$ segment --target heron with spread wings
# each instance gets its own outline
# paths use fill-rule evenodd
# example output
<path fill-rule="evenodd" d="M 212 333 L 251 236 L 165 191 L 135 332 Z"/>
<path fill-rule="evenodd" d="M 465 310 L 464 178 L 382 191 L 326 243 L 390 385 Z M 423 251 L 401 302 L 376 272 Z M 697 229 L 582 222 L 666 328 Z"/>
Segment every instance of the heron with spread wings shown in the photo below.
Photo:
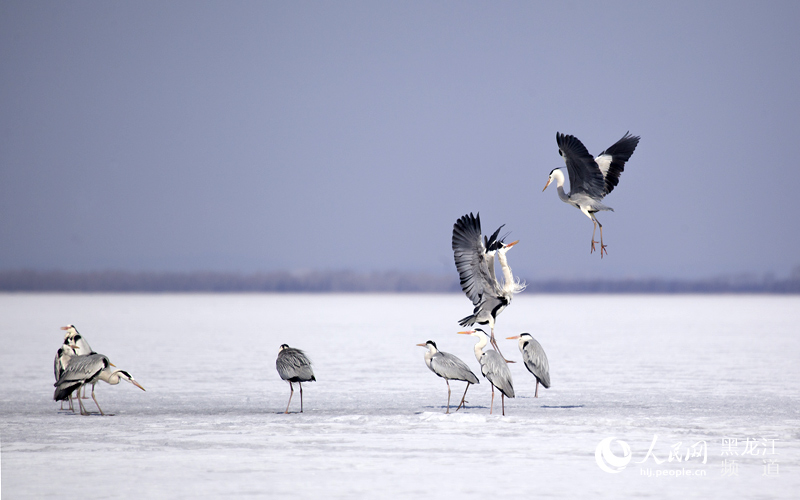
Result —
<path fill-rule="evenodd" d="M 473 314 L 460 320 L 459 324 L 464 327 L 476 324 L 489 325 L 490 333 L 490 342 L 495 349 L 500 352 L 494 337 L 494 327 L 497 316 L 511 303 L 513 295 L 525 290 L 525 284 L 513 276 L 505 254 L 520 240 L 505 244 L 502 238 L 498 238 L 502 225 L 488 238 L 481 235 L 480 213 L 476 217 L 471 213 L 460 217 L 454 225 L 452 239 L 455 263 L 460 276 L 461 287 L 474 306 Z M 499 282 L 495 275 L 494 264 L 495 255 L 501 266 L 503 274 L 503 283 Z"/>
<path fill-rule="evenodd" d="M 600 226 L 600 256 L 607 252 L 606 246 L 603 242 L 602 225 L 594 215 L 599 211 L 613 211 L 613 208 L 604 205 L 602 201 L 618 184 L 620 175 L 638 144 L 640 137 L 632 135 L 628 132 L 618 141 L 595 158 L 590 155 L 584 145 L 576 137 L 556 132 L 556 138 L 560 154 L 565 162 L 570 182 L 570 194 L 565 193 L 563 187 L 565 178 L 560 168 L 553 169 L 543 190 L 547 189 L 551 182 L 556 181 L 558 195 L 561 200 L 576 207 L 594 222 L 590 253 L 595 252 L 595 230 Z"/>

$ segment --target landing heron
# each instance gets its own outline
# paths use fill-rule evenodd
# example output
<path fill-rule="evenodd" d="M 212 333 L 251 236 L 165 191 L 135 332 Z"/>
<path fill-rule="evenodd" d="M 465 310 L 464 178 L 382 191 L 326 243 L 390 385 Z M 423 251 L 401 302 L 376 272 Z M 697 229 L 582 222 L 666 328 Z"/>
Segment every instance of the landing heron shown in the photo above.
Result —
<path fill-rule="evenodd" d="M 525 284 L 514 276 L 508 264 L 506 254 L 519 240 L 506 244 L 498 236 L 501 226 L 488 238 L 481 235 L 480 213 L 475 217 L 472 213 L 460 217 L 453 226 L 452 245 L 456 267 L 459 273 L 461 287 L 474 306 L 473 314 L 459 320 L 460 326 L 470 326 L 476 323 L 483 325 L 489 324 L 492 346 L 500 352 L 494 337 L 494 328 L 497 316 L 510 304 L 514 295 L 525 289 Z M 494 258 L 496 254 L 504 275 L 502 285 L 496 278 L 494 268 Z"/>
<path fill-rule="evenodd" d="M 595 249 L 595 230 L 600 226 L 600 254 L 602 259 L 604 253 L 608 253 L 603 241 L 602 225 L 594 215 L 599 211 L 613 211 L 613 208 L 606 206 L 600 201 L 616 187 L 626 162 L 630 159 L 641 137 L 632 135 L 628 132 L 619 140 L 595 158 L 590 155 L 584 145 L 575 136 L 562 134 L 557 132 L 556 136 L 559 152 L 566 164 L 570 182 L 570 194 L 565 193 L 563 187 L 565 179 L 562 170 L 558 168 L 552 170 L 543 191 L 555 180 L 559 197 L 563 202 L 573 205 L 593 221 L 594 225 L 591 243 L 591 254 Z"/>

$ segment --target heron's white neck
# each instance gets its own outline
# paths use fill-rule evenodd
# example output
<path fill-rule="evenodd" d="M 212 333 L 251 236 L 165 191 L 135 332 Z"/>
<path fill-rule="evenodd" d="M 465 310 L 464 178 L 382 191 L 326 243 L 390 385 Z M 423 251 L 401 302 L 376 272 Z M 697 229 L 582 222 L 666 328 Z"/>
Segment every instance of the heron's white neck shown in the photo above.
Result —
<path fill-rule="evenodd" d="M 565 178 L 563 173 L 561 169 L 557 169 L 552 172 L 552 176 L 556 181 L 556 187 L 558 195 L 561 200 L 566 202 L 569 200 L 569 196 L 565 192 L 563 187 L 565 182 Z"/>
<path fill-rule="evenodd" d="M 563 173 L 561 169 L 555 169 L 551 174 L 556 181 L 556 186 L 559 187 L 563 187 L 563 186 L 565 182 L 565 178 Z"/>
<path fill-rule="evenodd" d="M 483 353 L 483 349 L 488 343 L 489 339 L 486 335 L 481 332 L 477 332 L 472 335 L 478 337 L 479 341 L 474 345 L 474 350 L 476 358 L 480 363 Z"/>
<path fill-rule="evenodd" d="M 109 367 L 101 371 L 98 378 L 111 385 L 115 385 L 119 384 L 121 376 L 120 375 L 120 370 L 112 371 Z"/>
<path fill-rule="evenodd" d="M 433 355 L 437 352 L 436 348 L 429 344 L 428 345 L 428 351 L 426 351 L 424 357 L 426 364 L 430 369 L 431 367 L 431 362 Z"/>
<path fill-rule="evenodd" d="M 502 269 L 504 280 L 503 289 L 511 293 L 519 293 L 525 289 L 525 284 L 522 283 L 514 279 L 512 271 L 508 264 L 505 251 L 501 248 L 496 254 Z"/>

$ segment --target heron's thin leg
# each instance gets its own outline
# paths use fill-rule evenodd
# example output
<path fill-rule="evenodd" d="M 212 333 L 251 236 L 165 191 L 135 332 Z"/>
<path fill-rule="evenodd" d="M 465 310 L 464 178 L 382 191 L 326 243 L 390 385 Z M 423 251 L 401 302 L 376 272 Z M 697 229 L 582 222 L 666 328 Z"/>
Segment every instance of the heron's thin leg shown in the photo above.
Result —
<path fill-rule="evenodd" d="M 289 401 L 287 404 L 286 411 L 285 409 L 285 414 L 286 414 L 290 413 L 288 412 L 291 401 L 293 394 L 293 387 L 291 382 L 289 382 L 290 384 L 290 396 Z"/>
<path fill-rule="evenodd" d="M 535 393 L 535 397 L 538 398 L 538 388 L 539 382 L 537 378 L 536 380 L 536 386 Z"/>
<path fill-rule="evenodd" d="M 494 391 L 494 387 L 492 384 L 492 393 L 490 409 L 490 414 L 492 414 L 493 409 Z"/>
<path fill-rule="evenodd" d="M 303 410 L 303 400 L 302 383 L 300 382 L 298 382 L 300 389 L 301 405 L 301 409 L 300 411 L 302 414 Z"/>
<path fill-rule="evenodd" d="M 591 248 L 590 253 L 593 253 L 595 250 L 595 243 L 599 243 L 595 240 L 594 239 L 596 230 L 597 228 L 598 222 L 592 215 L 592 219 L 594 224 L 593 228 L 593 232 L 591 240 Z M 602 233 L 602 225 L 601 227 L 601 235 Z M 601 259 L 602 257 L 602 250 L 601 252 Z"/>
<path fill-rule="evenodd" d="M 449 380 L 447 379 L 445 379 L 447 384 L 448 390 L 448 396 L 447 409 L 446 413 L 450 414 L 449 413 L 450 405 L 451 393 L 451 389 L 449 385 Z"/>
<path fill-rule="evenodd" d="M 501 391 L 502 412 L 503 417 L 504 415 L 504 395 Z"/>
<path fill-rule="evenodd" d="M 80 396 L 80 388 L 77 392 L 77 398 L 79 405 L 81 415 L 89 415 L 89 414 L 85 409 L 82 403 Z"/>
<path fill-rule="evenodd" d="M 457 409 L 455 410 L 457 411 L 463 406 L 465 409 L 465 397 L 468 389 L 471 384 L 468 382 L 467 381 L 465 391 L 461 401 Z"/>
<path fill-rule="evenodd" d="M 502 354 L 496 342 L 494 334 L 494 326 L 492 325 L 491 331 L 490 342 L 495 349 L 503 358 L 506 363 L 515 363 L 514 361 L 506 359 Z"/>
<path fill-rule="evenodd" d="M 600 239 L 601 237 L 600 244 L 601 248 L 600 252 L 601 254 L 601 258 L 603 257 L 603 253 L 605 250 L 606 255 L 608 254 L 607 250 L 607 246 L 603 244 L 603 237 L 602 224 L 599 223 L 599 221 L 596 223 L 599 225 L 600 229 Z"/>
<path fill-rule="evenodd" d="M 91 398 L 93 399 L 96 404 L 101 415 L 105 415 L 101 408 L 100 408 L 99 404 L 96 399 L 95 396 L 94 392 L 95 384 L 93 384 L 92 387 Z"/>

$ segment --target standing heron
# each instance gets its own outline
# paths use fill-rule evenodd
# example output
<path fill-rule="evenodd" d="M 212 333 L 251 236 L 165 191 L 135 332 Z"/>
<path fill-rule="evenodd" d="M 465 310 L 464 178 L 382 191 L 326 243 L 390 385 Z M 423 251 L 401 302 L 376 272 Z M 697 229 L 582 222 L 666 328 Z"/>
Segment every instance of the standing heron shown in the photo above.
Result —
<path fill-rule="evenodd" d="M 75 355 L 88 355 L 94 352 L 86 340 L 77 330 L 75 326 L 71 324 L 60 328 L 65 331 L 65 338 L 64 342 L 65 344 L 69 343 L 75 345 Z M 83 399 L 88 399 L 85 394 L 85 387 L 83 393 Z M 82 397 L 79 393 L 77 397 Z"/>
<path fill-rule="evenodd" d="M 453 226 L 452 247 L 462 289 L 474 305 L 473 314 L 458 321 L 461 326 L 471 326 L 476 323 L 483 325 L 488 324 L 490 329 L 492 346 L 499 352 L 494 336 L 494 327 L 497 316 L 510 304 L 514 294 L 525 290 L 525 284 L 514 277 L 507 261 L 506 252 L 514 246 L 519 240 L 506 244 L 498 236 L 501 226 L 488 238 L 481 235 L 480 215 L 475 216 L 471 213 L 460 217 Z M 504 279 L 501 285 L 496 278 L 494 268 L 495 253 L 500 263 Z"/>
<path fill-rule="evenodd" d="M 122 370 L 113 370 L 109 368 L 114 366 L 105 355 L 93 353 L 92 354 L 76 356 L 71 359 L 58 381 L 54 385 L 56 389 L 53 396 L 56 401 L 62 401 L 68 398 L 72 392 L 88 384 L 92 385 L 91 396 L 98 408 L 101 415 L 105 415 L 95 397 L 94 390 L 96 383 L 102 380 L 112 385 L 118 384 L 121 379 L 131 383 L 143 390 L 145 389 L 126 372 Z M 81 414 L 86 416 L 90 414 L 84 407 L 79 397 L 78 399 Z"/>
<path fill-rule="evenodd" d="M 302 382 L 316 381 L 311 365 L 311 361 L 302 350 L 290 347 L 286 344 L 280 345 L 278 356 L 276 362 L 276 368 L 281 378 L 290 383 L 290 398 L 284 413 L 288 414 L 289 407 L 293 394 L 293 388 L 292 383 L 297 382 L 300 387 L 301 407 L 300 412 L 303 413 L 303 399 Z"/>
<path fill-rule="evenodd" d="M 94 352 L 86 340 L 77 330 L 73 325 L 68 325 L 60 328 L 65 331 L 65 343 L 67 341 L 76 346 L 77 350 L 76 351 L 77 355 L 87 355 Z"/>
<path fill-rule="evenodd" d="M 449 413 L 450 405 L 451 390 L 449 384 L 449 380 L 458 380 L 467 382 L 464 394 L 460 403 L 456 410 L 457 412 L 465 403 L 465 397 L 468 389 L 471 384 L 479 384 L 479 380 L 466 364 L 464 361 L 452 354 L 438 350 L 435 342 L 429 339 L 426 343 L 415 345 L 429 348 L 424 356 L 425 362 L 429 369 L 437 375 L 445 379 L 448 387 L 448 400 L 446 413 Z"/>
<path fill-rule="evenodd" d="M 498 352 L 490 349 L 484 352 L 483 349 L 489 341 L 489 338 L 483 330 L 479 328 L 471 331 L 457 332 L 461 334 L 476 336 L 479 340 L 474 347 L 475 356 L 480 364 L 483 376 L 489 380 L 492 386 L 492 397 L 490 409 L 490 415 L 493 411 L 494 391 L 495 386 L 501 391 L 502 413 L 504 417 L 504 397 L 515 398 L 511 374 L 506 362 Z"/>
<path fill-rule="evenodd" d="M 602 225 L 594 215 L 599 211 L 613 211 L 613 209 L 601 203 L 602 199 L 612 191 L 619 181 L 619 177 L 638 144 L 640 137 L 632 135 L 628 132 L 618 141 L 595 158 L 590 155 L 584 145 L 575 136 L 562 134 L 557 132 L 556 136 L 559 152 L 566 164 L 570 182 L 570 194 L 565 194 L 563 187 L 565 179 L 562 171 L 558 168 L 552 170 L 543 191 L 555 180 L 557 184 L 558 195 L 561 200 L 576 207 L 594 222 L 590 254 L 595 250 L 595 230 L 600 226 L 600 254 L 602 259 L 603 252 L 608 253 L 603 242 Z"/>
<path fill-rule="evenodd" d="M 550 387 L 549 364 L 547 357 L 540 343 L 528 333 L 523 333 L 517 336 L 507 337 L 508 340 L 518 339 L 518 345 L 523 357 L 524 363 L 529 372 L 533 374 L 536 379 L 536 384 L 535 397 L 538 397 L 538 387 L 540 382 L 546 389 Z"/>
<path fill-rule="evenodd" d="M 65 338 L 64 342 L 57 352 L 54 361 L 54 374 L 56 382 L 60 379 L 70 361 L 77 355 L 76 352 L 77 346 L 70 344 L 69 340 Z M 69 409 L 74 411 L 71 395 L 68 396 L 69 402 Z M 64 410 L 63 403 L 63 399 L 61 402 L 61 410 Z"/>

